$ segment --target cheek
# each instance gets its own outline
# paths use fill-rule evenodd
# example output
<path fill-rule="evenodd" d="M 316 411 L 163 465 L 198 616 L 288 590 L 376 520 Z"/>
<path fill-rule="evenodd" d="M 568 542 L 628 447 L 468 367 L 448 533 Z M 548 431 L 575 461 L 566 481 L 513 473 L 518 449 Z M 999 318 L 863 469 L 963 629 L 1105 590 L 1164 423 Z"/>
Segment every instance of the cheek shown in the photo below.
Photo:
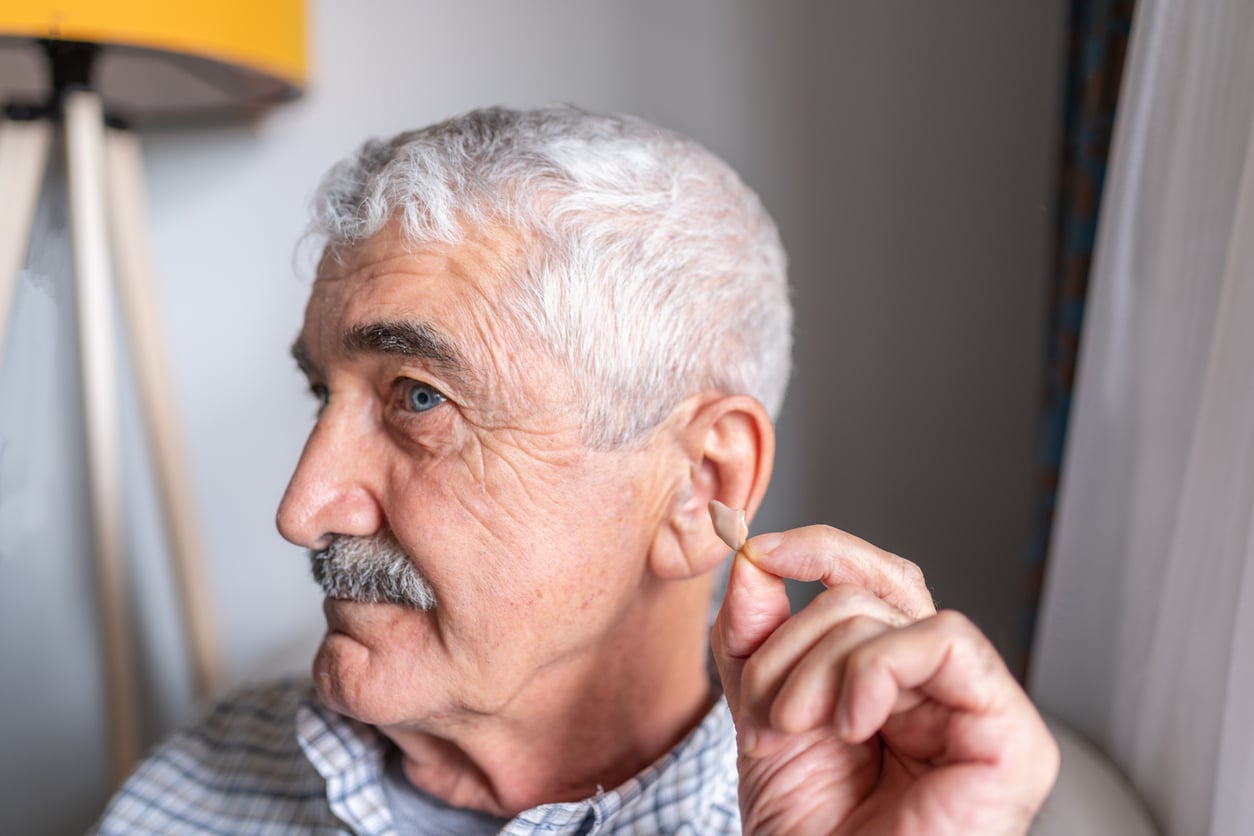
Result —
<path fill-rule="evenodd" d="M 486 547 L 505 547 L 511 550 L 550 549 L 558 545 L 553 536 L 565 530 L 569 521 L 563 515 L 571 511 L 581 514 L 577 490 L 572 489 L 572 472 L 558 456 L 547 457 L 528 453 L 519 445 L 473 435 L 461 446 L 456 455 L 441 463 L 439 477 L 445 501 L 457 507 L 460 517 L 473 525 L 475 537 Z"/>
<path fill-rule="evenodd" d="M 638 590 L 646 562 L 649 528 L 641 513 L 641 504 L 618 462 L 607 463 L 568 453 L 561 455 L 529 455 L 520 447 L 470 433 L 454 455 L 427 455 L 402 463 L 390 486 L 396 504 L 388 510 L 391 525 L 447 605 L 440 614 L 441 623 L 469 622 L 473 616 L 487 630 L 483 638 L 538 620 L 552 626 L 556 619 L 601 608 L 613 611 Z"/>
<path fill-rule="evenodd" d="M 400 440 L 393 445 L 386 483 L 387 518 L 398 535 L 410 528 L 418 543 L 426 542 L 438 531 L 448 530 L 462 532 L 462 539 L 477 532 L 483 534 L 491 530 L 493 511 L 484 501 L 485 497 L 471 451 L 478 446 L 472 433 L 457 429 L 424 427 L 424 432 L 397 433 Z M 411 542 L 402 536 L 402 542 Z"/>
<path fill-rule="evenodd" d="M 391 528 L 423 573 L 431 581 L 442 604 L 441 619 L 455 618 L 465 613 L 468 608 L 479 609 L 511 592 L 514 577 L 528 559 L 528 530 L 521 520 L 512 516 L 513 507 L 488 491 L 467 465 L 467 456 L 461 455 L 406 457 L 389 478 L 386 514 Z"/>

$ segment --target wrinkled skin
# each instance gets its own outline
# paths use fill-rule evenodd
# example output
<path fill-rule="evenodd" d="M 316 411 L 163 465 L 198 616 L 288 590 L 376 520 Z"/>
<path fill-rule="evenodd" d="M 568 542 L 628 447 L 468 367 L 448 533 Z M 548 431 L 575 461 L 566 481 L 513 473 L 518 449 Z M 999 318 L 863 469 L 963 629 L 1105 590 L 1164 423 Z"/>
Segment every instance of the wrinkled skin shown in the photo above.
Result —
<path fill-rule="evenodd" d="M 711 498 L 753 512 L 769 480 L 774 431 L 760 405 L 745 396 L 697 392 L 637 446 L 615 451 L 589 450 L 582 441 L 580 409 L 564 374 L 512 319 L 504 303 L 514 243 L 484 235 L 453 247 L 407 245 L 393 225 L 337 260 L 323 260 L 295 352 L 323 406 L 278 512 L 284 537 L 310 550 L 324 547 L 330 535 L 369 536 L 390 531 L 434 590 L 438 604 L 429 613 L 396 605 L 326 600 L 327 630 L 314 662 L 315 687 L 327 705 L 377 727 L 399 747 L 408 779 L 448 803 L 508 815 L 543 802 L 587 798 L 600 786 L 617 786 L 668 750 L 699 721 L 712 702 L 704 668 L 709 572 L 726 554 L 703 511 Z M 1022 833 L 1047 792 L 1057 767 L 1057 750 L 1034 709 L 985 638 L 960 615 L 937 613 L 915 567 L 835 529 L 817 527 L 752 538 L 733 566 L 728 593 L 710 639 L 739 735 L 742 811 L 747 833 Z M 790 618 L 782 577 L 826 581 L 829 589 L 796 617 Z"/>
<path fill-rule="evenodd" d="M 952 612 L 936 613 L 918 567 L 835 529 L 817 526 L 751 539 L 735 560 L 727 596 L 712 633 L 713 648 L 739 734 L 742 810 L 746 834 L 1023 834 L 1054 783 L 1059 751 L 1038 714 L 986 638 L 964 617 Z M 830 587 L 799 613 L 790 618 L 782 577 L 822 581 Z"/>
<path fill-rule="evenodd" d="M 428 613 L 395 605 L 326 600 L 327 629 L 314 662 L 314 684 L 326 705 L 381 728 L 405 750 L 410 778 L 451 802 L 507 814 L 558 794 L 578 799 L 632 775 L 673 742 L 711 702 L 698 640 L 667 648 L 663 638 L 676 632 L 677 598 L 647 570 L 647 557 L 682 470 L 661 427 L 656 442 L 621 451 L 592 451 L 582 443 L 579 412 L 561 374 L 522 336 L 500 304 L 508 277 L 508 241 L 476 239 L 457 247 L 411 247 L 392 226 L 337 261 L 325 259 L 314 284 L 296 354 L 323 405 L 277 515 L 284 537 L 309 549 L 320 548 L 330 534 L 369 536 L 390 529 L 435 592 L 439 605 Z M 404 353 L 361 347 L 345 340 L 355 327 L 382 324 L 422 325 L 439 344 Z M 603 721 L 606 709 L 623 704 L 618 730 Z M 638 656 L 655 662 L 653 675 L 640 675 Z"/>

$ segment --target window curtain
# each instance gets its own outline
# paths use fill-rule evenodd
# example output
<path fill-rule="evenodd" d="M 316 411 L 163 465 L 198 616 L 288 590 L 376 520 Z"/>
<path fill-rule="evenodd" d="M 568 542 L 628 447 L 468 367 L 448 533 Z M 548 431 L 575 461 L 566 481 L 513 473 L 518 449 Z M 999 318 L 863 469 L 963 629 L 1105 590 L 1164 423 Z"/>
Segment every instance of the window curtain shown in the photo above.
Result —
<path fill-rule="evenodd" d="M 1058 203 L 1055 211 L 1053 257 L 1048 290 L 1044 386 L 1039 448 L 1038 506 L 1030 552 L 1030 610 L 1023 639 L 1026 651 L 1030 645 L 1054 515 L 1078 351 L 1103 187 L 1135 0 L 1070 0 L 1064 98 L 1059 140 Z"/>
<path fill-rule="evenodd" d="M 1244 0 L 1140 0 L 1137 5 L 1090 283 L 1071 422 L 1030 682 L 1036 701 L 1096 743 L 1124 770 L 1168 835 L 1247 833 L 1254 819 L 1254 455 L 1254 54 L 1254 3 Z"/>

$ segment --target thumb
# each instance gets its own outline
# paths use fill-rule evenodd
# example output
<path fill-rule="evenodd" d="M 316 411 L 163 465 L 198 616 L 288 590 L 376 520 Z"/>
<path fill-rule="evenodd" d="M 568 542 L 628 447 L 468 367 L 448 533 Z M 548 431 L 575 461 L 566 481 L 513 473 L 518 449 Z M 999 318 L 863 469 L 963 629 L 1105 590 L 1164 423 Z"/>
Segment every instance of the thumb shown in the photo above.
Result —
<path fill-rule="evenodd" d="M 751 539 L 733 558 L 725 595 L 711 634 L 711 647 L 729 705 L 734 715 L 738 714 L 741 676 L 745 662 L 790 617 L 791 611 L 784 580 L 759 568 L 745 556 L 745 552 L 756 553 Z"/>

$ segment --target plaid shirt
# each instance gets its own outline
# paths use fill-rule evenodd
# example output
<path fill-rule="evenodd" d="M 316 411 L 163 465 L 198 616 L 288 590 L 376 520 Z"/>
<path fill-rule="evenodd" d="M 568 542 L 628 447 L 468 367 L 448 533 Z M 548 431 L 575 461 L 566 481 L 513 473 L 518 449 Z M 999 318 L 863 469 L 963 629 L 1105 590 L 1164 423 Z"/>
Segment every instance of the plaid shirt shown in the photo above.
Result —
<path fill-rule="evenodd" d="M 396 829 L 381 786 L 387 740 L 373 728 L 330 711 L 317 702 L 308 684 L 287 683 L 246 692 L 220 704 L 200 724 L 171 736 L 144 761 L 109 804 L 96 828 L 99 834 L 172 833 L 323 833 L 396 834 Z M 521 813 L 504 827 L 503 834 L 736 834 L 740 832 L 734 728 L 725 702 L 720 699 L 701 724 L 665 757 L 618 788 L 579 802 L 544 804 Z"/>

